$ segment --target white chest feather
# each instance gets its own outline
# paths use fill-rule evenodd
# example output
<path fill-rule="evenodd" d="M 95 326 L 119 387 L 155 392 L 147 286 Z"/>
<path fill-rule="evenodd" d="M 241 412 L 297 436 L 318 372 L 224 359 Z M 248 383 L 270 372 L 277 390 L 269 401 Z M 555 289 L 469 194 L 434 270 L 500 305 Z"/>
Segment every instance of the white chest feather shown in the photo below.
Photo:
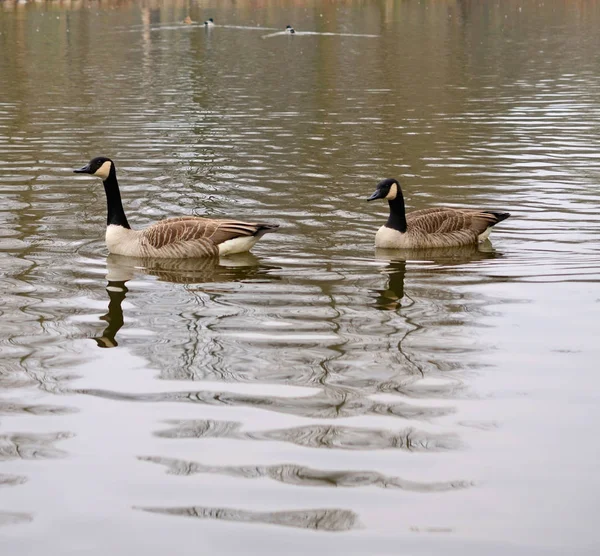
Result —
<path fill-rule="evenodd" d="M 110 253 L 129 256 L 139 256 L 140 252 L 139 232 L 116 225 L 109 225 L 106 229 L 106 234 L 105 236 L 106 244 Z"/>
<path fill-rule="evenodd" d="M 219 251 L 219 255 L 228 255 L 245 252 L 249 251 L 259 239 L 255 236 L 244 236 L 228 240 L 218 245 Z"/>
<path fill-rule="evenodd" d="M 384 225 L 377 232 L 375 238 L 375 246 L 380 248 L 397 249 L 410 247 L 410 241 L 406 234 Z"/>
<path fill-rule="evenodd" d="M 484 242 L 489 236 L 492 230 L 492 227 L 490 226 L 482 233 L 478 236 L 478 242 Z"/>

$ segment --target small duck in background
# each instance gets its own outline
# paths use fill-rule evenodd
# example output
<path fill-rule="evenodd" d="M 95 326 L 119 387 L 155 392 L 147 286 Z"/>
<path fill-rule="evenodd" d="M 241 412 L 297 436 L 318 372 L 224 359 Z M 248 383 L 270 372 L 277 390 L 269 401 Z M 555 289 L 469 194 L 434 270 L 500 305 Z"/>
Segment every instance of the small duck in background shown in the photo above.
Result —
<path fill-rule="evenodd" d="M 209 18 L 208 20 L 204 21 L 204 26 L 207 27 L 212 27 L 214 26 L 214 22 L 213 18 Z"/>
<path fill-rule="evenodd" d="M 190 16 L 189 15 L 181 22 L 184 24 L 190 25 L 190 24 L 194 23 Z"/>
<path fill-rule="evenodd" d="M 295 34 L 295 30 L 294 29 L 291 25 L 287 25 L 285 29 L 285 32 L 289 34 Z"/>

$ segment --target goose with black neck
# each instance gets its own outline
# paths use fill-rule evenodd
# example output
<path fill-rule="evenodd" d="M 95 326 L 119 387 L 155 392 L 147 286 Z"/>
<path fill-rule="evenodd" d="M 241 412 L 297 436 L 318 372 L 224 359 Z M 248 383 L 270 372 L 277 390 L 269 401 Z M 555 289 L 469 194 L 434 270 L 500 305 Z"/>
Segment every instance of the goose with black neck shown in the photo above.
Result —
<path fill-rule="evenodd" d="M 86 166 L 73 172 L 88 174 L 102 179 L 107 199 L 107 217 L 106 242 L 109 252 L 120 255 L 155 258 L 182 258 L 215 257 L 249 251 L 265 233 L 276 231 L 278 224 L 246 222 L 232 219 L 216 219 L 188 216 L 165 219 L 143 230 L 132 230 L 129 224 L 123 206 L 114 162 L 106 157 L 95 157 Z"/>
<path fill-rule="evenodd" d="M 491 234 L 492 227 L 510 216 L 508 212 L 480 209 L 465 209 L 441 207 L 417 210 L 406 213 L 404 198 L 399 182 L 395 179 L 387 178 L 378 183 L 376 191 L 366 200 L 387 199 L 390 210 L 388 220 L 377 232 L 375 238 L 375 247 L 392 249 L 431 248 L 462 246 L 482 242 Z"/>

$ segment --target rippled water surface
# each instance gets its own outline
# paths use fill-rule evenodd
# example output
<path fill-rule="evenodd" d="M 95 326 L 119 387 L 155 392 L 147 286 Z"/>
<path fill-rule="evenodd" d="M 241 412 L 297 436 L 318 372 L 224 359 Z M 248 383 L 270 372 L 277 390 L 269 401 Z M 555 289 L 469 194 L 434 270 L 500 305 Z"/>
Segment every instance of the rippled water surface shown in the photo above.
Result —
<path fill-rule="evenodd" d="M 600 303 L 600 2 L 437 1 L 239 2 L 0 2 L 0 546 L 3 554 L 368 554 L 385 555 L 598 554 L 600 397 L 598 376 Z M 70 172 L 98 154 L 115 159 L 129 221 L 138 228 L 164 217 L 193 214 L 271 221 L 282 225 L 247 254 L 214 261 L 147 261 L 108 255 L 104 244 L 105 198 L 99 181 Z M 383 176 L 401 179 L 409 208 L 445 205 L 510 210 L 512 217 L 495 228 L 491 244 L 445 251 L 379 252 L 373 248 L 374 233 L 386 217 L 387 206 L 364 201 Z M 295 37 L 278 33 L 289 23 L 297 29 Z M 210 16 L 218 23 L 210 30 L 201 23 Z"/>

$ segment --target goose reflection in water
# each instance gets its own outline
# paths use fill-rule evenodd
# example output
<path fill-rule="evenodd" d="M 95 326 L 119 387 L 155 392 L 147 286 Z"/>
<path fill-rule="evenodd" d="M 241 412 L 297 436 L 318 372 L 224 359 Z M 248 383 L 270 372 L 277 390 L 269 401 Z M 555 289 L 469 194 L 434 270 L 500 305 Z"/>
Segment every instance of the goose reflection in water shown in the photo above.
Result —
<path fill-rule="evenodd" d="M 430 264 L 431 268 L 442 269 L 448 267 L 462 268 L 473 263 L 502 256 L 494 250 L 490 241 L 486 240 L 482 243 L 463 246 L 431 249 L 375 249 L 375 258 L 388 263 L 380 271 L 387 279 L 384 288 L 372 290 L 375 297 L 373 304 L 377 309 L 390 312 L 389 325 L 397 328 L 400 334 L 396 346 L 397 351 L 405 363 L 404 368 L 413 376 L 402 382 L 381 383 L 377 388 L 382 392 L 399 392 L 415 397 L 410 393 L 415 381 L 426 376 L 434 377 L 439 369 L 432 368 L 423 358 L 421 353 L 410 349 L 405 344 L 412 334 L 423 330 L 427 325 L 418 309 L 423 309 L 424 303 L 431 304 L 431 300 L 437 297 L 442 290 L 449 290 L 444 285 L 435 296 L 428 295 L 425 301 L 418 298 L 419 278 L 415 279 L 412 294 L 406 294 L 405 287 L 408 266 L 408 275 L 417 273 L 427 267 L 421 263 Z M 462 386 L 460 381 L 455 381 L 449 389 L 448 383 L 442 389 L 454 396 Z M 399 326 L 394 324 L 399 314 L 404 322 Z M 424 392 L 432 391 L 432 386 L 425 386 Z M 431 313 L 437 309 L 431 306 L 427 311 Z"/>
<path fill-rule="evenodd" d="M 396 250 L 376 248 L 375 257 L 380 260 L 390 262 L 381 272 L 388 277 L 386 289 L 375 290 L 377 294 L 375 306 L 383 310 L 397 310 L 401 308 L 404 295 L 406 268 L 406 264 L 414 261 L 429 262 L 442 266 L 453 266 L 495 258 L 501 255 L 494 250 L 489 239 L 481 243 L 456 247 L 449 247 L 433 249 L 420 249 Z"/>
<path fill-rule="evenodd" d="M 101 336 L 93 338 L 100 348 L 110 348 L 117 347 L 118 343 L 115 337 L 124 324 L 122 304 L 129 290 L 125 284 L 137 274 L 146 274 L 155 276 L 161 281 L 179 284 L 195 284 L 211 282 L 226 282 L 247 279 L 265 270 L 266 266 L 260 264 L 259 259 L 250 253 L 245 253 L 220 259 L 215 258 L 191 259 L 147 259 L 110 254 L 107 258 L 107 284 L 106 288 L 109 298 L 108 312 L 99 319 L 108 323 Z"/>

